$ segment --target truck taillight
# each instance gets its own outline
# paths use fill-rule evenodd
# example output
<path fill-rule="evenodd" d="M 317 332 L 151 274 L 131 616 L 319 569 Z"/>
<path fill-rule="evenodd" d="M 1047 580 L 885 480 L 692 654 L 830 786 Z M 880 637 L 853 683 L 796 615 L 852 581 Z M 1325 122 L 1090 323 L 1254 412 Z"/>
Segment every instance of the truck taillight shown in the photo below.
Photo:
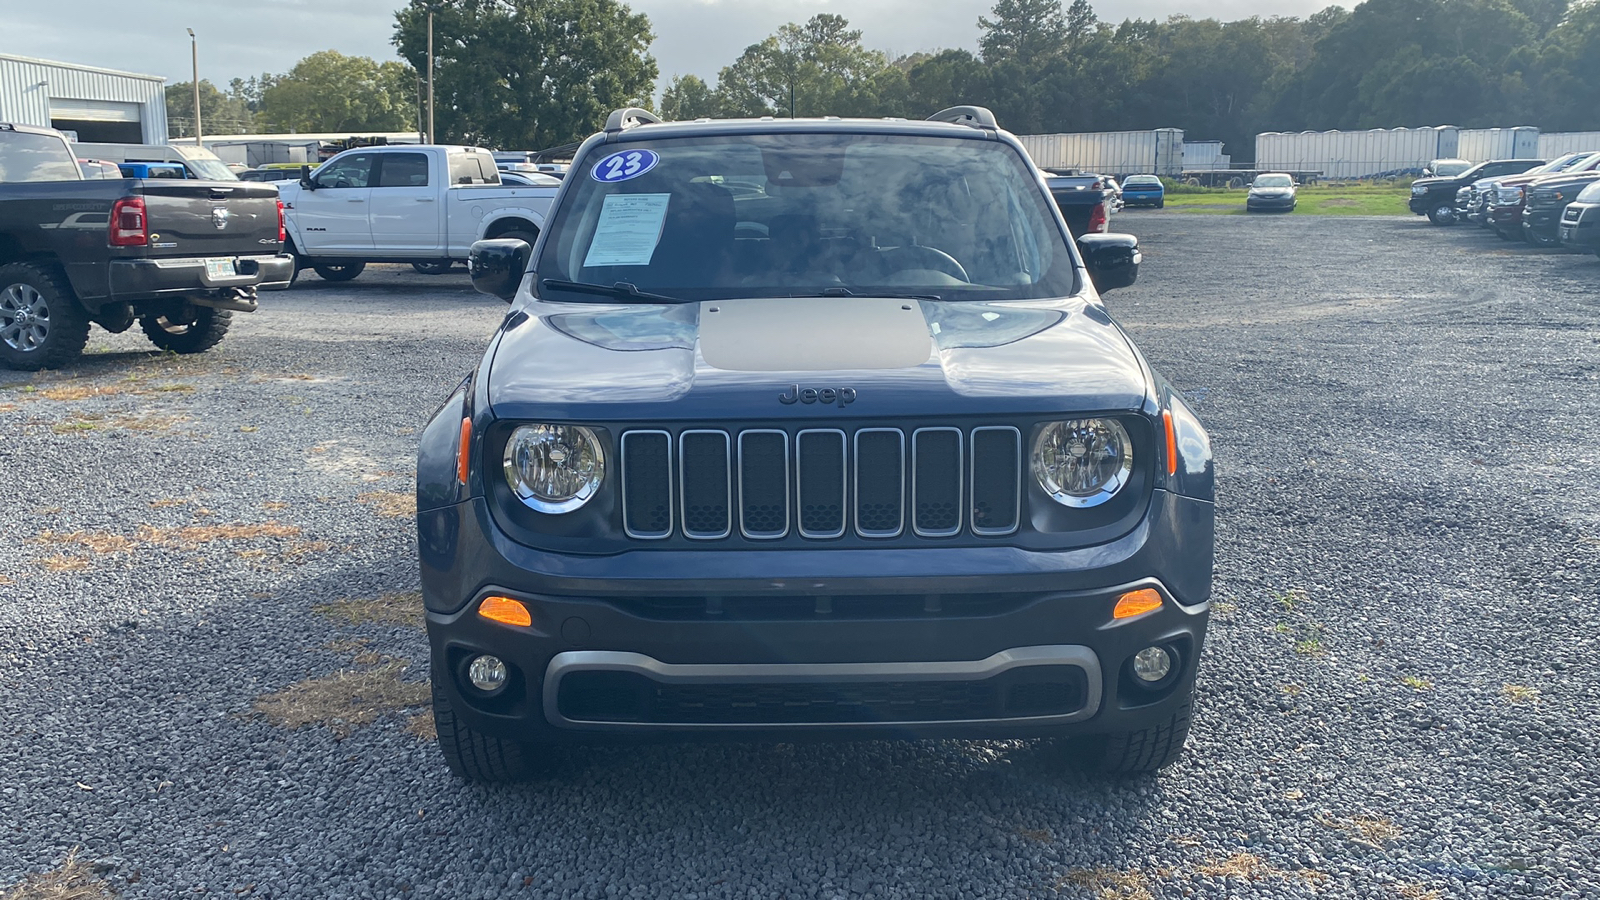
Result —
<path fill-rule="evenodd" d="M 1088 233 L 1105 233 L 1108 229 L 1108 220 L 1105 209 L 1107 200 L 1094 206 L 1091 212 L 1087 228 Z"/>
<path fill-rule="evenodd" d="M 280 244 L 286 241 L 285 210 L 285 205 L 281 198 L 277 200 L 278 232 L 278 240 Z"/>
<path fill-rule="evenodd" d="M 109 218 L 109 242 L 111 246 L 122 247 L 145 246 L 148 242 L 148 222 L 145 203 L 141 196 L 122 197 L 114 203 Z"/>

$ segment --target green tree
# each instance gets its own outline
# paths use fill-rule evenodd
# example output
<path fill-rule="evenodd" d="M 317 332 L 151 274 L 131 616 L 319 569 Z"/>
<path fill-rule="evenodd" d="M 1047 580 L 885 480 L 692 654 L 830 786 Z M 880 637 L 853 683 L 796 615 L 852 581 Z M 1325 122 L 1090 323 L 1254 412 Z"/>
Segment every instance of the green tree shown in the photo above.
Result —
<path fill-rule="evenodd" d="M 978 23 L 982 32 L 979 41 L 982 58 L 991 75 L 991 103 L 997 116 L 1011 129 L 1021 132 L 1050 130 L 1046 124 L 1053 98 L 1064 94 L 1062 83 L 1067 73 L 1061 65 L 1072 30 L 1059 0 L 997 0 L 992 10 L 994 18 L 980 17 Z"/>
<path fill-rule="evenodd" d="M 690 74 L 674 78 L 662 93 L 660 111 L 662 118 L 669 121 L 685 121 L 717 115 L 719 102 L 712 88 L 696 75 Z"/>
<path fill-rule="evenodd" d="M 909 92 L 908 103 L 911 108 L 911 115 L 926 116 L 945 108 L 961 105 L 982 105 L 989 102 L 988 96 L 990 89 L 987 69 L 972 53 L 963 49 L 952 49 L 926 57 L 910 65 L 906 72 Z"/>
<path fill-rule="evenodd" d="M 307 56 L 261 91 L 262 118 L 272 130 L 289 132 L 395 132 L 416 130 L 416 75 L 407 65 L 393 61 L 380 63 L 368 57 L 346 56 L 331 49 Z"/>
<path fill-rule="evenodd" d="M 752 116 L 891 115 L 903 112 L 906 88 L 904 72 L 892 65 L 885 54 L 862 46 L 860 30 L 849 29 L 848 19 L 832 14 L 818 14 L 803 24 L 787 23 L 777 33 L 750 47 L 720 74 L 717 92 L 723 114 Z"/>
<path fill-rule="evenodd" d="M 616 0 L 456 0 L 437 4 L 434 17 L 436 126 L 439 138 L 513 149 L 543 149 L 581 139 L 601 127 L 612 109 L 648 105 L 659 69 L 647 50 L 653 38 L 648 18 Z M 420 72 L 426 68 L 426 29 L 428 0 L 412 0 L 396 14 L 394 41 L 402 57 Z"/>
<path fill-rule="evenodd" d="M 246 104 L 219 89 L 208 80 L 202 79 L 200 84 L 201 126 L 207 135 L 224 134 L 245 134 L 255 131 L 255 117 Z M 165 92 L 170 137 L 194 137 L 194 93 L 192 81 L 167 85 Z"/>

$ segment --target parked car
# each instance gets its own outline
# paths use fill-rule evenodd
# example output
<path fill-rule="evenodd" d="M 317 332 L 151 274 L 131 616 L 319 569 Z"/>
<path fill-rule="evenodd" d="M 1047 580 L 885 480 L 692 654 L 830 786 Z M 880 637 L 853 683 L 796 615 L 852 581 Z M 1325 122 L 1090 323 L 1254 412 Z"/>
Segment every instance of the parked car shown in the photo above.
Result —
<path fill-rule="evenodd" d="M 185 179 L 190 177 L 189 171 L 184 165 L 177 163 L 137 163 L 117 163 L 118 169 L 122 177 L 148 179 Z"/>
<path fill-rule="evenodd" d="M 281 209 L 274 191 L 264 186 L 158 178 L 84 179 L 66 137 L 54 130 L 0 123 L 0 365 L 27 370 L 58 367 L 76 360 L 86 344 L 91 322 L 117 334 L 138 323 L 157 348 L 190 354 L 214 347 L 228 331 L 233 311 L 256 309 L 257 289 L 288 285 L 293 260 L 277 254 L 283 234 Z"/>
<path fill-rule="evenodd" d="M 1127 206 L 1152 206 L 1156 208 L 1164 208 L 1164 186 L 1159 177 L 1152 175 L 1131 175 L 1122 185 L 1122 201 Z"/>
<path fill-rule="evenodd" d="M 1525 240 L 1525 235 L 1521 226 L 1526 187 L 1552 174 L 1573 174 L 1590 171 L 1600 168 L 1600 152 L 1592 152 L 1578 157 L 1543 172 L 1535 171 L 1500 179 L 1490 199 L 1486 221 L 1499 237 L 1506 240 Z"/>
<path fill-rule="evenodd" d="M 1521 225 L 1526 241 L 1536 246 L 1555 246 L 1560 243 L 1559 230 L 1560 220 L 1565 209 L 1585 187 L 1600 180 L 1600 170 L 1577 173 L 1546 176 L 1526 187 Z"/>
<path fill-rule="evenodd" d="M 1114 177 L 1102 175 L 1101 178 L 1107 190 L 1111 192 L 1113 212 L 1119 211 L 1124 208 L 1123 192 L 1122 187 Z"/>
<path fill-rule="evenodd" d="M 298 181 L 304 171 L 315 171 L 321 163 L 270 163 L 237 174 L 239 179 L 246 181 L 273 182 Z"/>
<path fill-rule="evenodd" d="M 369 262 L 421 263 L 429 267 L 447 267 L 453 261 L 465 261 L 472 242 L 486 238 L 511 237 L 534 243 L 544 224 L 545 213 L 558 188 L 503 185 L 491 154 L 481 148 L 435 145 L 390 145 L 352 149 L 337 154 L 300 182 L 278 185 L 287 211 L 288 249 L 297 259 L 297 269 L 310 267 L 326 280 L 345 281 L 357 277 Z"/>
<path fill-rule="evenodd" d="M 1485 180 L 1522 173 L 1544 164 L 1544 160 L 1526 159 L 1504 159 L 1485 162 L 1471 167 L 1456 175 L 1418 178 L 1412 185 L 1409 207 L 1416 215 L 1426 215 L 1434 225 L 1450 225 L 1456 222 L 1456 197 L 1460 188 Z"/>
<path fill-rule="evenodd" d="M 1472 162 L 1464 159 L 1454 158 L 1439 158 L 1431 161 L 1422 169 L 1422 177 L 1432 177 L 1451 178 L 1461 175 L 1474 166 Z"/>
<path fill-rule="evenodd" d="M 1246 212 L 1269 211 L 1294 212 L 1297 202 L 1297 186 L 1292 176 L 1285 173 L 1262 173 L 1255 177 L 1249 189 L 1246 200 Z"/>
<path fill-rule="evenodd" d="M 73 146 L 79 156 L 106 160 L 120 164 L 133 162 L 154 163 L 176 163 L 184 166 L 192 179 L 219 181 L 233 181 L 238 179 L 233 169 L 205 147 L 192 144 L 151 145 L 106 143 L 78 143 Z"/>
<path fill-rule="evenodd" d="M 1600 257 L 1600 180 L 1584 188 L 1572 202 L 1566 206 L 1561 218 L 1558 235 L 1562 245 L 1582 251 L 1591 251 Z"/>
<path fill-rule="evenodd" d="M 661 122 L 642 110 L 619 111 L 577 151 L 573 176 L 538 243 L 483 241 L 471 253 L 474 285 L 513 304 L 479 364 L 420 435 L 417 528 L 438 740 L 449 768 L 466 779 L 511 780 L 536 771 L 551 746 L 655 737 L 1067 738 L 1065 758 L 1097 773 L 1154 771 L 1181 755 L 1207 619 L 1214 541 L 1210 442 L 1185 400 L 1147 366 L 1098 293 L 1133 281 L 1140 257 L 1132 235 L 1068 234 L 1023 147 L 982 108 L 961 107 L 928 120 L 776 120 Z M 741 200 L 711 176 L 742 182 L 781 178 L 783 190 Z"/>
<path fill-rule="evenodd" d="M 501 184 L 506 185 L 549 187 L 559 187 L 562 182 L 561 178 L 543 172 L 528 172 L 508 170 L 501 170 L 500 175 Z"/>
<path fill-rule="evenodd" d="M 1073 235 L 1079 235 L 1109 232 L 1109 225 L 1115 199 L 1100 177 L 1092 174 L 1079 175 L 1046 175 L 1046 184 Z"/>

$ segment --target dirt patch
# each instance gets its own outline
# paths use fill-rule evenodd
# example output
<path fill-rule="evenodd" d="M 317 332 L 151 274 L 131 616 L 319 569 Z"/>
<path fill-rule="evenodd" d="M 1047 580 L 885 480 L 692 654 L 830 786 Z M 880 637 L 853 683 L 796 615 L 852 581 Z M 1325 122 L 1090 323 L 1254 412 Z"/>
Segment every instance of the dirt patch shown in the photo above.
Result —
<path fill-rule="evenodd" d="M 420 625 L 423 619 L 423 609 L 420 591 L 388 593 L 372 598 L 344 598 L 334 602 L 314 607 L 315 611 L 329 618 L 352 624 L 391 624 Z"/>
<path fill-rule="evenodd" d="M 56 555 L 40 559 L 39 564 L 48 571 L 57 572 L 71 572 L 84 571 L 90 567 L 90 558 L 78 556 Z"/>
<path fill-rule="evenodd" d="M 22 882 L 6 890 L 0 890 L 0 900 L 111 900 L 116 896 L 111 890 L 96 874 L 93 867 L 77 858 L 77 851 L 73 850 L 59 867 L 48 872 L 30 875 Z"/>
<path fill-rule="evenodd" d="M 68 533 L 59 533 L 46 530 L 32 539 L 34 543 L 59 547 L 63 545 L 76 545 L 98 554 L 105 554 L 125 552 L 136 546 L 136 542 L 124 536 L 102 531 L 79 531 Z"/>
<path fill-rule="evenodd" d="M 161 529 L 150 526 L 141 526 L 136 533 L 136 541 L 184 549 L 190 549 L 216 541 L 235 541 L 268 538 L 290 538 L 300 536 L 300 527 L 270 521 L 263 523 L 237 523 L 201 526 L 191 526 Z"/>
<path fill-rule="evenodd" d="M 1135 869 L 1124 871 L 1103 867 L 1088 869 L 1075 869 L 1068 872 L 1058 884 L 1058 888 L 1070 885 L 1089 891 L 1096 900 L 1153 900 L 1144 875 Z"/>
<path fill-rule="evenodd" d="M 409 717 L 406 726 L 406 731 L 411 734 L 426 742 L 432 742 L 438 739 L 435 721 L 431 709 Z"/>
<path fill-rule="evenodd" d="M 414 517 L 416 513 L 415 495 L 407 492 L 380 491 L 359 494 L 357 498 L 359 502 L 369 505 L 379 516 L 391 518 Z"/>
<path fill-rule="evenodd" d="M 1398 839 L 1402 833 L 1401 829 L 1388 819 L 1374 816 L 1364 815 L 1343 818 L 1325 815 L 1316 819 L 1322 826 L 1342 831 L 1352 842 L 1376 849 L 1380 849 L 1385 845 Z"/>
<path fill-rule="evenodd" d="M 340 740 L 386 713 L 428 705 L 430 693 L 428 684 L 402 681 L 401 676 L 408 666 L 402 662 L 392 662 L 377 668 L 357 671 L 341 670 L 327 677 L 300 681 L 277 692 L 258 697 L 253 704 L 254 710 L 276 726 L 292 730 L 315 724 L 328 727 Z"/>

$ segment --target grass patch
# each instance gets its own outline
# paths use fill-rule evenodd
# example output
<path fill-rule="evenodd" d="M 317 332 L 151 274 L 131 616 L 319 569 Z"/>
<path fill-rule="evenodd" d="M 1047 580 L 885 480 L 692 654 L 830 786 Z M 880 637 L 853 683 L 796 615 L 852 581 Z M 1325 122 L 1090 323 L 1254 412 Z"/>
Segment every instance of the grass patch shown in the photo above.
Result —
<path fill-rule="evenodd" d="M 378 491 L 358 494 L 357 500 L 372 507 L 377 515 L 388 518 L 414 517 L 416 513 L 415 495 L 408 492 Z"/>
<path fill-rule="evenodd" d="M 400 677 L 408 666 L 402 662 L 392 662 L 377 668 L 357 671 L 342 670 L 324 678 L 308 679 L 255 699 L 252 708 L 276 726 L 294 731 L 313 724 L 327 726 L 340 740 L 386 713 L 428 705 L 431 696 L 428 684 L 402 681 Z"/>
<path fill-rule="evenodd" d="M 1153 900 L 1144 875 L 1136 869 L 1124 871 L 1103 867 L 1087 869 L 1072 869 L 1058 883 L 1057 888 L 1070 885 L 1089 891 L 1096 900 Z"/>
<path fill-rule="evenodd" d="M 1325 827 L 1344 832 L 1352 842 L 1376 849 L 1382 849 L 1385 844 L 1395 841 L 1402 835 L 1401 829 L 1388 819 L 1374 816 L 1362 815 L 1345 818 L 1338 818 L 1325 815 L 1316 820 Z"/>
<path fill-rule="evenodd" d="M 96 874 L 92 866 L 79 860 L 75 849 L 70 852 L 60 866 L 48 872 L 31 875 L 9 889 L 0 890 L 0 900 L 111 900 L 116 896 L 111 890 Z"/>
<path fill-rule="evenodd" d="M 406 728 L 407 732 L 426 742 L 435 742 L 438 738 L 435 721 L 431 709 L 413 715 L 408 718 Z"/>
<path fill-rule="evenodd" d="M 57 572 L 74 572 L 83 571 L 89 568 L 90 564 L 89 558 L 80 556 L 54 555 L 40 560 L 39 564 L 48 571 Z"/>
<path fill-rule="evenodd" d="M 93 531 L 80 531 L 62 534 L 46 530 L 31 540 L 37 544 L 59 546 L 65 544 L 77 545 L 97 554 L 105 554 L 125 552 L 137 545 L 134 541 L 126 537 L 107 532 Z"/>
<path fill-rule="evenodd" d="M 314 607 L 316 612 L 330 618 L 354 625 L 363 624 L 393 624 L 420 625 L 423 619 L 423 609 L 420 591 L 386 593 L 374 598 L 347 598 Z"/>
<path fill-rule="evenodd" d="M 1266 863 L 1254 854 L 1238 852 L 1224 860 L 1212 862 L 1199 866 L 1196 871 L 1201 875 L 1212 878 L 1238 878 L 1251 881 L 1259 881 L 1268 877 L 1282 875 L 1281 871 Z"/>
<path fill-rule="evenodd" d="M 1537 689 L 1521 685 L 1507 684 L 1502 687 L 1501 694 L 1504 699 L 1513 704 L 1536 703 L 1540 700 L 1541 694 Z"/>
<path fill-rule="evenodd" d="M 1408 687 L 1420 692 L 1431 691 L 1434 686 L 1431 680 L 1417 676 L 1409 675 L 1401 678 L 1401 683 Z"/>
<path fill-rule="evenodd" d="M 185 549 L 192 549 L 201 545 L 217 541 L 235 541 L 268 538 L 287 538 L 300 536 L 301 531 L 299 527 L 271 521 L 264 523 L 236 523 L 216 525 L 178 527 L 165 529 L 141 525 L 136 534 L 136 539 L 141 542 Z"/>
<path fill-rule="evenodd" d="M 1313 185 L 1300 187 L 1297 193 L 1297 209 L 1289 215 L 1321 215 L 1396 216 L 1411 215 L 1408 205 L 1410 196 L 1408 186 L 1381 184 L 1350 184 L 1346 185 Z M 1168 192 L 1164 202 L 1168 208 L 1183 212 L 1245 215 L 1246 189 L 1190 189 L 1182 192 Z M 1282 213 L 1260 213 L 1263 217 Z"/>

